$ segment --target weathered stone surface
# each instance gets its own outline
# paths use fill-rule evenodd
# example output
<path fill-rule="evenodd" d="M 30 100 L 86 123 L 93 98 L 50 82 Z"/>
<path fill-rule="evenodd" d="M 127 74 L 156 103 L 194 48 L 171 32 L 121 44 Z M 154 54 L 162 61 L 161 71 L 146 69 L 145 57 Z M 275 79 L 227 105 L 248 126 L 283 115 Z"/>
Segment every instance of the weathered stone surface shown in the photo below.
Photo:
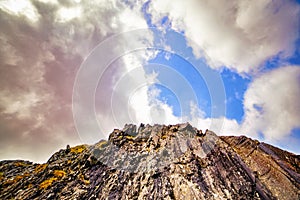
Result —
<path fill-rule="evenodd" d="M 51 156 L 47 163 L 37 164 L 25 161 L 0 161 L 0 199 L 299 199 L 300 195 L 300 157 L 267 144 L 252 140 L 244 136 L 238 137 L 219 137 L 211 131 L 203 132 L 194 128 L 189 123 L 174 125 L 142 125 L 138 128 L 134 125 L 126 125 L 123 130 L 115 129 L 110 135 L 108 141 L 103 140 L 91 146 L 85 145 L 63 149 Z"/>
<path fill-rule="evenodd" d="M 238 137 L 221 137 L 224 141 L 228 143 L 241 158 L 246 165 L 253 171 L 257 172 L 257 177 L 260 182 L 266 190 L 270 191 L 273 195 L 279 199 L 299 199 L 300 191 L 300 168 L 299 155 L 295 155 L 272 146 L 264 143 L 260 143 L 256 140 L 252 140 L 244 136 Z"/>

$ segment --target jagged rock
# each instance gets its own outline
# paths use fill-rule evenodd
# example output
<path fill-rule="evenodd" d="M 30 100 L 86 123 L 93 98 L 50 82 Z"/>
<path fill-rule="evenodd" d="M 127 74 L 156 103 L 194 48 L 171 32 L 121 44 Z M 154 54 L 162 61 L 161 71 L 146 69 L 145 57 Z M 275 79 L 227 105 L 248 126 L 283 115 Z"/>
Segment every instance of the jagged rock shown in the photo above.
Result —
<path fill-rule="evenodd" d="M 36 164 L 26 161 L 0 161 L 0 199 L 294 199 L 300 199 L 300 156 L 279 149 L 270 145 L 253 140 L 244 136 L 238 137 L 219 137 L 211 131 L 206 130 L 204 134 L 187 123 L 174 125 L 156 125 L 152 126 L 141 124 L 139 128 L 134 125 L 127 125 L 121 130 L 115 129 L 110 135 L 107 141 L 103 140 L 91 146 L 81 145 L 60 150 L 51 156 L 47 163 L 41 164 Z"/>

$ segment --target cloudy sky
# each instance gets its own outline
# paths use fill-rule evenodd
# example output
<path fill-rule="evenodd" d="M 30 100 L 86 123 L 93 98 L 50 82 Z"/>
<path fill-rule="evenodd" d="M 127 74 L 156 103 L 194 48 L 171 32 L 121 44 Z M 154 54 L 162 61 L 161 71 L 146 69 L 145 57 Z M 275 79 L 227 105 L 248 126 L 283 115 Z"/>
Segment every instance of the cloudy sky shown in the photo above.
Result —
<path fill-rule="evenodd" d="M 45 162 L 51 154 L 68 144 L 75 145 L 82 143 L 92 144 L 106 137 L 115 128 L 121 128 L 126 123 L 153 123 L 173 124 L 188 121 L 198 128 L 204 129 L 208 128 L 220 135 L 244 135 L 264 141 L 299 154 L 300 134 L 300 2 L 295 0 L 234 0 L 230 1 L 222 0 L 163 0 L 91 0 L 87 1 L 79 0 L 0 0 L 0 159 L 24 159 L 39 162 Z"/>

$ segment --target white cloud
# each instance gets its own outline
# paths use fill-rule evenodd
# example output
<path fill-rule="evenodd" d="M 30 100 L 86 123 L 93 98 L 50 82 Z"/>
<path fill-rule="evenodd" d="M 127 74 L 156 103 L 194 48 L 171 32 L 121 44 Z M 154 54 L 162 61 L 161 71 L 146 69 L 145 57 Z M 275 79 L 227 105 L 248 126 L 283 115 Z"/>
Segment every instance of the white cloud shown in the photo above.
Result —
<path fill-rule="evenodd" d="M 199 129 L 204 130 L 204 131 L 207 129 L 215 132 L 216 134 L 221 135 L 240 135 L 239 129 L 240 131 L 240 126 L 236 120 L 234 119 L 229 119 L 225 117 L 220 117 L 218 118 L 194 118 L 191 120 L 191 124 Z"/>
<path fill-rule="evenodd" d="M 193 117 L 191 123 L 196 127 L 203 130 L 207 128 L 215 132 L 220 135 L 246 135 L 258 139 L 260 132 L 264 137 L 263 141 L 283 147 L 293 151 L 299 153 L 295 146 L 298 139 L 291 136 L 292 131 L 300 127 L 300 107 L 299 103 L 300 95 L 300 66 L 286 66 L 265 73 L 255 78 L 247 90 L 244 97 L 244 119 L 240 125 L 235 119 L 228 119 L 223 117 L 215 118 Z"/>
<path fill-rule="evenodd" d="M 31 21 L 34 22 L 38 21 L 39 17 L 39 15 L 36 9 L 29 0 L 21 0 L 17 2 L 12 0 L 2 0 L 0 3 L 0 10 L 3 10 L 8 13 L 13 15 L 20 16 L 24 16 Z"/>
<path fill-rule="evenodd" d="M 0 28 L 0 67 L 2 71 L 0 75 L 0 144 L 2 148 L 0 155 L 0 159 L 8 159 L 20 158 L 38 161 L 45 161 L 53 152 L 67 144 L 74 145 L 80 142 L 74 126 L 72 115 L 72 91 L 76 73 L 82 61 L 95 46 L 112 35 L 138 28 L 145 28 L 147 24 L 138 8 L 130 8 L 125 4 L 119 1 L 54 1 L 36 0 L 34 1 L 22 1 L 15 3 L 11 1 L 1 1 L 0 6 Z M 116 77 L 131 67 L 121 62 L 112 73 Z M 104 94 L 108 93 L 112 86 L 111 75 L 104 84 Z M 114 48 L 121 48 L 133 41 L 124 41 Z M 147 59 L 149 55 L 132 58 L 139 60 Z M 145 43 L 149 37 L 151 42 L 151 35 L 144 35 Z M 124 18 L 132 19 L 127 22 Z M 112 126 L 107 133 L 112 131 Z"/>
<path fill-rule="evenodd" d="M 3 113 L 8 114 L 16 114 L 16 116 L 20 119 L 26 118 L 30 118 L 31 114 L 31 108 L 36 106 L 36 104 L 40 101 L 37 96 L 36 93 L 30 92 L 32 93 L 27 93 L 19 99 L 16 99 L 12 101 L 11 94 L 10 96 L 8 91 L 6 96 L 2 96 L 0 99 L 1 104 L 5 104 L 8 105 L 3 112 Z"/>
<path fill-rule="evenodd" d="M 266 73 L 255 79 L 250 85 L 244 96 L 244 104 L 245 118 L 242 125 L 242 133 L 256 136 L 260 131 L 267 141 L 277 141 L 290 135 L 292 130 L 300 127 L 300 107 L 299 103 L 300 95 L 300 66 L 286 66 Z"/>
<path fill-rule="evenodd" d="M 140 123 L 161 124 L 175 124 L 181 122 L 180 118 L 175 116 L 174 116 L 172 107 L 165 103 L 157 99 L 160 92 L 157 88 L 142 87 L 135 93 L 130 97 L 130 103 L 135 113 L 135 119 L 132 121 L 136 124 Z"/>
<path fill-rule="evenodd" d="M 244 97 L 244 119 L 240 125 L 235 119 L 228 119 L 223 117 L 217 118 L 212 118 L 196 117 L 192 118 L 191 123 L 195 126 L 202 130 L 207 128 L 215 132 L 220 135 L 245 135 L 259 139 L 259 132 L 264 136 L 264 141 L 278 145 L 282 145 L 289 149 L 295 149 L 290 141 L 291 139 L 291 132 L 295 129 L 300 127 L 300 108 L 299 104 L 300 94 L 300 66 L 286 66 L 265 73 L 255 78 L 247 90 Z"/>
<path fill-rule="evenodd" d="M 57 14 L 58 16 L 57 20 L 60 22 L 67 22 L 73 19 L 78 18 L 81 16 L 82 12 L 81 8 L 78 6 L 79 7 L 68 8 L 62 7 L 64 8 L 59 9 Z"/>
<path fill-rule="evenodd" d="M 41 2 L 47 4 L 56 4 L 57 6 L 58 2 L 57 0 L 38 0 L 36 1 Z"/>
<path fill-rule="evenodd" d="M 119 15 L 119 19 L 122 24 L 127 25 L 123 27 L 127 28 L 123 31 L 128 30 L 130 30 L 140 28 L 147 28 L 147 24 L 146 22 L 139 13 L 138 10 L 140 8 L 134 8 L 137 9 L 133 11 L 133 10 L 129 8 L 124 8 L 120 13 Z"/>
<path fill-rule="evenodd" d="M 161 101 L 158 98 L 160 91 L 152 85 L 159 81 L 156 79 L 157 73 L 147 74 L 145 72 L 142 64 L 149 58 L 148 56 L 152 57 L 153 54 L 140 51 L 125 55 L 111 66 L 111 69 L 124 65 L 123 71 L 119 71 L 119 74 L 115 74 L 110 86 L 112 89 L 104 88 L 107 87 L 104 83 L 106 79 L 111 79 L 110 72 L 107 71 L 102 77 L 96 92 L 96 98 L 100 101 L 96 106 L 98 121 L 102 132 L 106 134 L 106 138 L 114 127 L 122 128 L 125 123 L 132 123 L 136 124 L 143 123 L 148 123 L 152 124 L 156 123 L 163 124 L 168 123 L 172 124 L 180 122 L 179 118 L 173 115 L 172 107 Z"/>
<path fill-rule="evenodd" d="M 0 73 L 0 144 L 2 148 L 0 158 L 22 158 L 43 161 L 52 153 L 68 143 L 72 145 L 79 143 L 74 127 L 71 109 L 71 99 L 73 85 L 76 73 L 83 59 L 87 57 L 92 49 L 111 35 L 134 29 L 145 28 L 147 24 L 140 10 L 142 4 L 139 0 L 139 6 L 130 8 L 120 1 L 53 1 L 37 0 L 32 2 L 28 1 L 17 5 L 11 1 L 1 1 L 0 6 L 1 15 L 5 15 L 9 20 L 0 19 L 1 30 L 0 35 L 0 67 L 5 73 Z M 181 1 L 153 1 L 152 11 L 154 19 L 160 19 L 159 13 L 154 12 L 154 8 L 160 12 L 169 12 L 174 27 L 179 29 L 186 28 L 186 36 L 196 41 L 219 66 L 225 64 L 240 72 L 248 72 L 265 59 L 281 51 L 288 55 L 293 49 L 286 46 L 294 40 L 295 32 L 293 27 L 296 19 L 289 17 L 298 15 L 297 7 L 291 7 L 287 3 L 274 16 L 274 22 L 269 20 L 271 11 L 255 8 L 254 10 L 267 11 L 266 16 L 259 13 L 255 16 L 261 16 L 264 20 L 258 20 L 247 21 L 245 16 L 253 14 L 253 8 L 248 11 L 244 3 L 230 5 L 213 1 L 205 4 L 194 1 L 185 2 Z M 204 129 L 208 128 L 220 134 L 229 134 L 238 133 L 238 125 L 236 121 L 223 118 L 212 119 L 206 118 L 201 110 L 197 110 L 196 104 L 191 104 L 191 116 L 178 117 L 174 115 L 172 107 L 157 99 L 159 91 L 150 88 L 151 84 L 157 82 L 154 75 L 147 75 L 142 67 L 155 53 L 142 52 L 138 53 L 129 52 L 109 67 L 99 82 L 99 91 L 96 108 L 100 123 L 104 125 L 104 131 L 107 135 L 114 127 L 122 127 L 126 122 L 141 123 L 156 123 L 173 124 L 188 120 L 192 120 L 196 127 Z M 118 45 L 109 48 L 124 49 L 137 41 L 136 36 L 132 36 L 132 40 L 125 37 Z M 153 43 L 153 35 L 143 35 L 143 41 L 150 47 Z M 254 111 L 248 112 L 245 122 L 250 121 Z M 257 95 L 258 102 L 264 102 L 263 96 Z M 221 130 L 213 124 L 223 125 Z M 269 32 L 257 31 L 258 29 L 269 30 Z M 39 23 L 32 26 L 32 21 Z M 259 88 L 254 83 L 252 88 Z M 252 57 L 253 52 L 259 54 Z M 89 117 L 84 119 L 89 123 Z M 212 18 L 217 12 L 216 19 Z M 288 22 L 282 24 L 283 19 Z M 294 86 L 291 91 L 297 90 Z M 292 12 L 286 12 L 289 8 Z M 91 81 L 87 77 L 86 82 Z M 118 114 L 113 116 L 113 112 Z"/>
<path fill-rule="evenodd" d="M 191 102 L 190 105 L 191 110 L 190 111 L 190 115 L 188 121 L 194 126 L 204 131 L 208 129 L 215 132 L 216 134 L 221 135 L 238 135 L 239 133 L 240 126 L 236 120 L 232 119 L 228 119 L 225 117 L 211 118 L 205 117 L 205 112 L 200 109 L 199 108 L 194 102 Z"/>
<path fill-rule="evenodd" d="M 199 56 L 203 55 L 201 50 L 204 50 L 204 55 L 210 63 L 212 68 L 218 68 L 225 66 L 240 73 L 244 73 L 255 72 L 264 61 L 280 53 L 280 57 L 289 57 L 294 52 L 295 48 L 293 44 L 299 35 L 299 27 L 300 7 L 297 3 L 292 1 L 278 0 L 274 1 L 270 0 L 263 1 L 259 0 L 252 1 L 234 0 L 229 2 L 225 0 L 214 0 L 208 1 L 202 0 L 189 0 L 185 1 L 177 0 L 167 0 L 163 1 L 157 0 L 152 0 L 149 11 L 152 15 L 152 20 L 159 25 L 161 19 L 165 16 L 169 17 L 172 27 L 180 31 L 183 30 L 189 44 L 193 49 L 195 55 Z"/>
<path fill-rule="evenodd" d="M 2 62 L 9 65 L 15 65 L 23 60 L 22 59 L 22 58 L 18 56 L 17 55 L 17 50 L 10 44 L 8 40 L 5 36 L 0 34 L 0 46 L 3 48 L 0 48 L 0 53 Z"/>

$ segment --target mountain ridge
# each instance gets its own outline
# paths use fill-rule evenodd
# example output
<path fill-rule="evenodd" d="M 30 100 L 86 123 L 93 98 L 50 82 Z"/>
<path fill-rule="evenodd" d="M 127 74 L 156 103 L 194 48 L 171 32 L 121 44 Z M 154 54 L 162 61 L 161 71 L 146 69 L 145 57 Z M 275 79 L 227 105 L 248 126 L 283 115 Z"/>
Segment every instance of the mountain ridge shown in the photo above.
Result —
<path fill-rule="evenodd" d="M 52 155 L 46 163 L 40 164 L 20 160 L 14 161 L 0 161 L 0 199 L 125 199 L 300 199 L 300 156 L 243 136 L 218 136 L 210 130 L 203 132 L 193 127 L 188 123 L 172 125 L 146 125 L 142 124 L 138 127 L 131 124 L 126 125 L 122 130 L 114 129 L 107 140 L 102 140 L 93 145 L 81 145 L 60 150 Z"/>

